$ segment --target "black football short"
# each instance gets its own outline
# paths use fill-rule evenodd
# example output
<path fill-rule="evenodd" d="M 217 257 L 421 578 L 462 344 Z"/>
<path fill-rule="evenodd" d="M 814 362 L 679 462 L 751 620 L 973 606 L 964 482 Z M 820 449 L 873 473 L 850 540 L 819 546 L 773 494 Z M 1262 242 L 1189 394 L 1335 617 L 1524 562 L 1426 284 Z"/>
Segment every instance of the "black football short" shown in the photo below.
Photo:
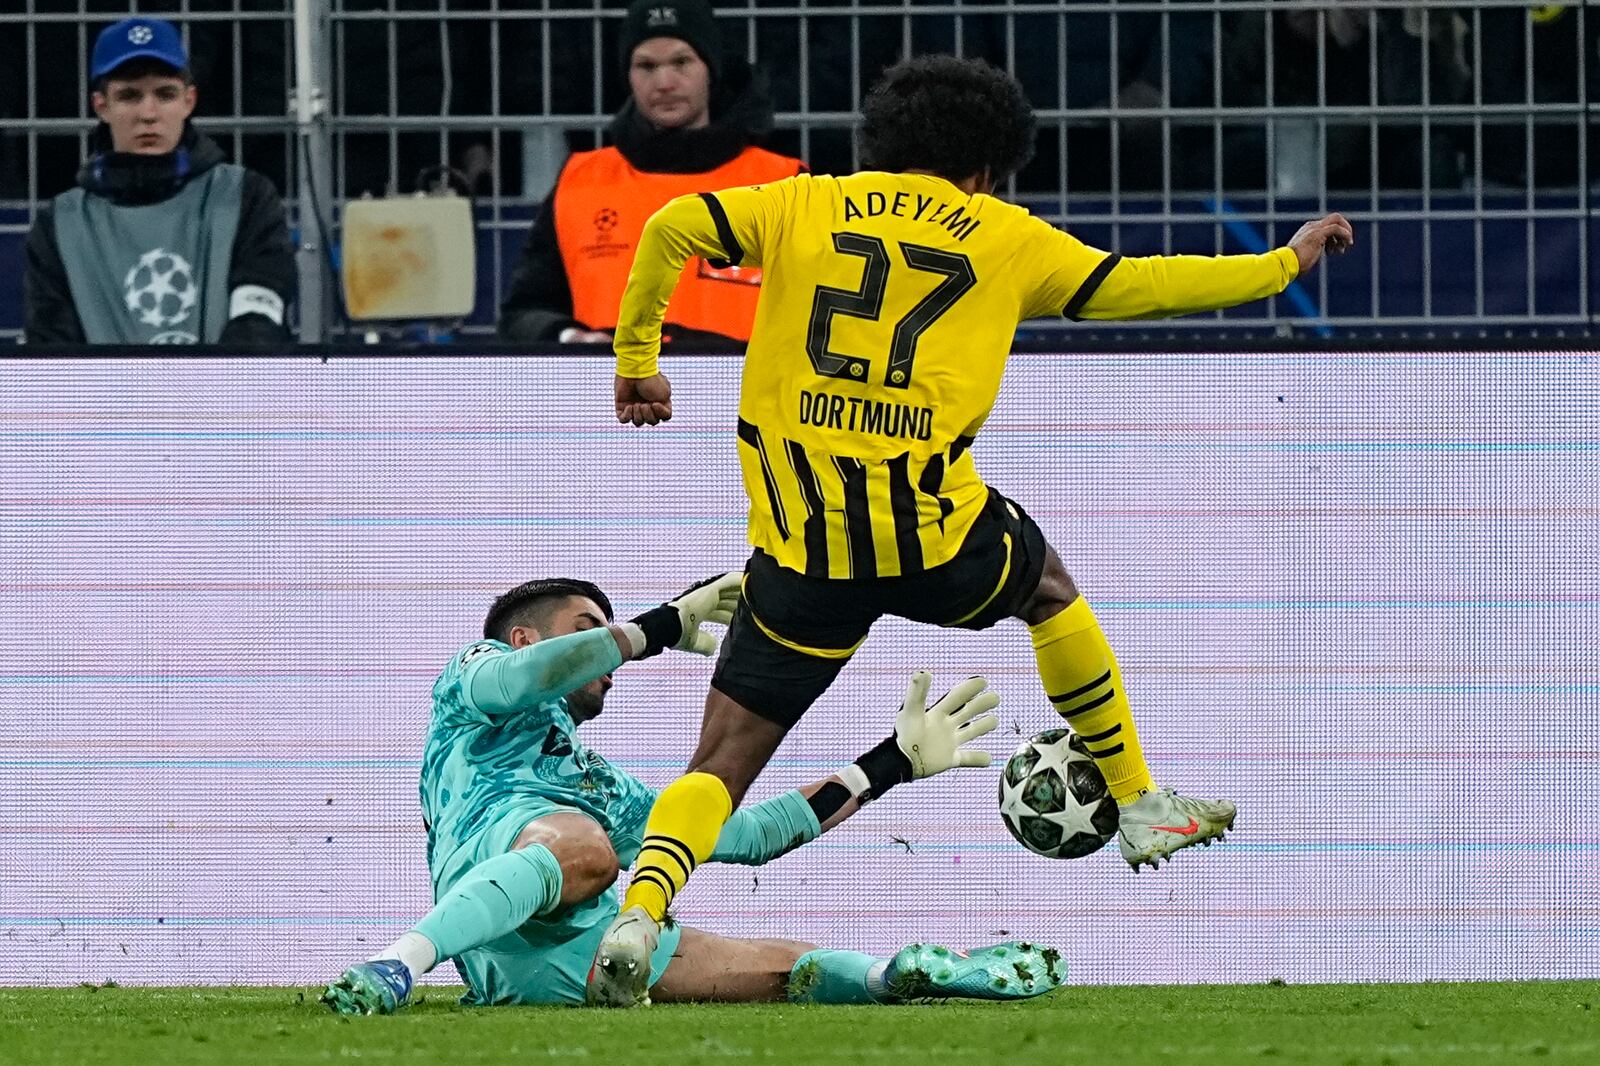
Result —
<path fill-rule="evenodd" d="M 786 568 L 758 549 L 750 558 L 745 569 L 744 596 L 722 644 L 711 685 L 761 717 L 791 728 L 835 679 L 878 619 L 887 614 L 942 627 L 983 630 L 1016 613 L 1038 586 L 1048 549 L 1041 529 L 1019 506 L 994 491 L 956 556 L 940 566 L 908 576 L 856 579 L 813 578 Z"/>

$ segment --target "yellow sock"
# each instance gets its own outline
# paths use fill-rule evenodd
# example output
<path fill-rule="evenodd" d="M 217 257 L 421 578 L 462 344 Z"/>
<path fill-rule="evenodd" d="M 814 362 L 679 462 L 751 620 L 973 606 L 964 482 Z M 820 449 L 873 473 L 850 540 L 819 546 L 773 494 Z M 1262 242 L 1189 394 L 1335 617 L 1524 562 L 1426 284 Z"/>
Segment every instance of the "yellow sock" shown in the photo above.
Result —
<path fill-rule="evenodd" d="M 1156 788 L 1143 755 L 1115 656 L 1087 602 L 1080 595 L 1065 610 L 1030 629 L 1040 676 L 1053 706 L 1085 742 L 1107 780 L 1111 795 L 1123 805 Z"/>
<path fill-rule="evenodd" d="M 709 857 L 732 810 L 731 796 L 722 781 L 710 773 L 692 772 L 672 783 L 659 794 L 647 821 L 645 835 L 622 906 L 640 906 L 656 921 L 661 923 L 675 895 L 682 889 L 696 865 Z"/>

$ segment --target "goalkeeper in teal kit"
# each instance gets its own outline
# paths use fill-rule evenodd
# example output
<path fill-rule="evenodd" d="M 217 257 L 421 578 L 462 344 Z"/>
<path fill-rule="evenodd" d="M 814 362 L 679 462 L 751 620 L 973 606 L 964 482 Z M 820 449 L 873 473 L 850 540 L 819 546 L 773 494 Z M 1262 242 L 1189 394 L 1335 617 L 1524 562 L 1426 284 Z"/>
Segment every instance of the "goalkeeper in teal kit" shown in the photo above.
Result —
<path fill-rule="evenodd" d="M 637 855 L 655 792 L 581 744 L 575 727 L 600 713 L 614 669 L 670 648 L 710 655 L 717 645 L 702 623 L 727 623 L 738 601 L 740 575 L 730 573 L 625 623 L 615 624 L 605 593 L 588 582 L 564 579 L 529 582 L 496 599 L 485 621 L 484 636 L 455 655 L 435 682 L 433 718 L 424 754 L 420 786 L 436 905 L 423 920 L 370 960 L 352 965 L 322 995 L 331 1009 L 348 1014 L 390 1013 L 407 1004 L 416 978 L 451 958 L 468 986 L 465 1004 L 584 1004 L 587 976 L 600 939 L 619 909 L 613 883 Z M 1055 951 L 1016 941 L 963 952 L 916 943 L 885 959 L 785 940 L 738 940 L 668 923 L 651 960 L 651 993 L 656 1002 L 783 1000 L 822 1003 L 890 1003 L 929 998 L 1019 999 L 1042 994 L 1061 984 L 1066 968 Z M 740 810 L 725 825 L 711 860 L 758 866 L 810 841 L 895 784 L 965 766 L 987 766 L 989 755 L 966 746 L 994 729 L 996 699 L 980 677 L 969 679 L 928 708 L 929 675 L 918 673 L 895 720 L 895 734 L 825 780 Z"/>

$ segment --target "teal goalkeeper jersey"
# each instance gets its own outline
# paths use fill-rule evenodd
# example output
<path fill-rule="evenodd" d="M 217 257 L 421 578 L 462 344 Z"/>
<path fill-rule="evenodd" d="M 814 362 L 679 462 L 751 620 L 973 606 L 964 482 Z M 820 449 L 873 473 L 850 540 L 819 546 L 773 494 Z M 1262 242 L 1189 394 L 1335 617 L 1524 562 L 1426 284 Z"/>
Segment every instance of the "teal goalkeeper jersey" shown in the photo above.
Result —
<path fill-rule="evenodd" d="M 437 891 L 445 870 L 460 875 L 463 864 L 450 861 L 465 844 L 504 819 L 535 817 L 567 808 L 590 816 L 606 831 L 621 865 L 627 869 L 636 858 L 656 792 L 581 743 L 563 695 L 621 666 L 622 657 L 607 629 L 595 629 L 541 641 L 517 650 L 495 640 L 473 641 L 453 657 L 434 684 L 432 720 L 424 752 L 419 792 L 428 834 L 428 860 Z M 816 837 L 821 832 L 811 807 L 794 791 L 734 813 L 725 826 L 711 859 L 756 866 Z"/>
<path fill-rule="evenodd" d="M 463 843 L 501 818 L 523 809 L 568 808 L 590 816 L 608 833 L 619 852 L 629 839 L 638 838 L 655 797 L 652 790 L 580 743 L 563 695 L 622 664 L 622 656 L 605 628 L 539 642 L 516 651 L 494 639 L 474 641 L 454 656 L 433 685 L 433 715 L 422 763 L 420 798 L 429 833 L 429 866 L 437 872 Z"/>

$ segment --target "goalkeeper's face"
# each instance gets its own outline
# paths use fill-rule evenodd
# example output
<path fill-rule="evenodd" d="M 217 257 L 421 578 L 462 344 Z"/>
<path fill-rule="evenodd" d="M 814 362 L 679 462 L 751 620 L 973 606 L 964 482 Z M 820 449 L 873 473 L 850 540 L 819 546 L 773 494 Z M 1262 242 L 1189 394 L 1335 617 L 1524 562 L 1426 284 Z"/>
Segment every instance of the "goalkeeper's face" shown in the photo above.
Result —
<path fill-rule="evenodd" d="M 511 634 L 513 647 L 520 647 L 543 638 L 562 636 L 608 625 L 603 609 L 588 596 L 572 595 L 559 601 L 547 610 L 538 629 L 514 626 Z M 607 674 L 566 695 L 569 713 L 578 725 L 601 714 L 605 696 L 613 684 L 611 675 Z"/>

